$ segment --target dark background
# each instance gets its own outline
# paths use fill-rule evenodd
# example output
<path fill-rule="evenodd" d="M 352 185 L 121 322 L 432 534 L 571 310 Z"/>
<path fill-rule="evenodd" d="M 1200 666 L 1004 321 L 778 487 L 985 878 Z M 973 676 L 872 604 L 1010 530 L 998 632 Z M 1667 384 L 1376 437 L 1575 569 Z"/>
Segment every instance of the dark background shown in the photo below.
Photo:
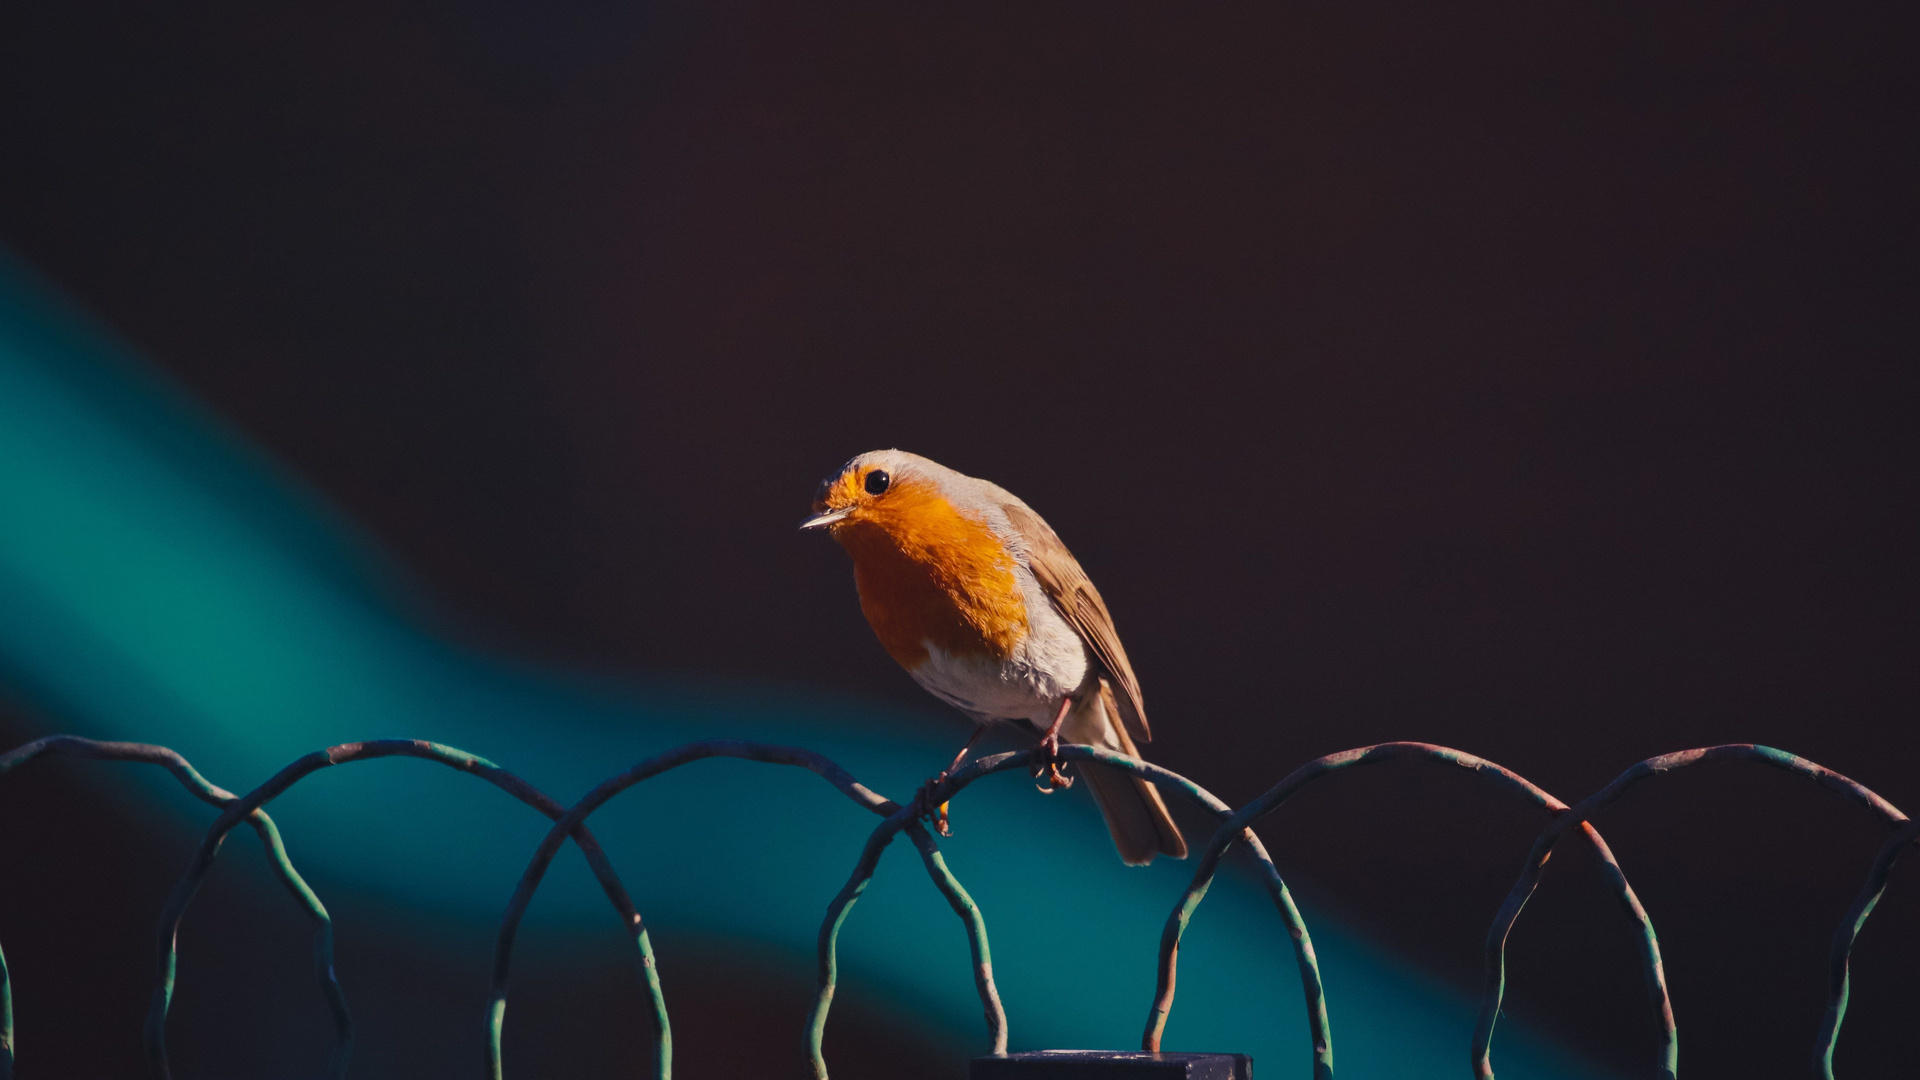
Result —
<path fill-rule="evenodd" d="M 69 4 L 19 0 L 0 11 L 0 237 L 374 533 L 457 633 L 537 659 L 604 671 L 812 685 L 927 705 L 859 619 L 843 555 L 793 530 L 818 479 L 857 451 L 896 444 L 1009 486 L 1049 517 L 1106 593 L 1154 707 L 1153 758 L 1240 802 L 1313 755 L 1388 739 L 1432 740 L 1494 758 L 1572 802 L 1647 755 L 1726 740 L 1775 744 L 1843 771 L 1907 808 L 1920 806 L 1912 470 L 1916 370 L 1912 10 L 1607 4 L 1414 12 L 1345 6 L 469 3 Z M 1661 930 L 1691 1075 L 1801 1077 L 1822 1004 L 1824 947 L 1882 833 L 1864 813 L 1781 773 L 1723 766 L 1653 786 L 1601 822 Z M 1305 796 L 1264 831 L 1306 891 L 1451 981 L 1477 982 L 1481 934 L 1539 822 L 1456 776 L 1391 766 Z M 1514 941 L 1512 1007 L 1637 1076 L 1652 1046 L 1626 929 L 1580 851 L 1562 852 Z M 1915 868 L 1904 866 L 1864 938 L 1839 1066 L 1847 1077 L 1906 1075 L 1920 990 Z M 688 1016 L 720 1016 L 726 995 L 690 984 Z"/>

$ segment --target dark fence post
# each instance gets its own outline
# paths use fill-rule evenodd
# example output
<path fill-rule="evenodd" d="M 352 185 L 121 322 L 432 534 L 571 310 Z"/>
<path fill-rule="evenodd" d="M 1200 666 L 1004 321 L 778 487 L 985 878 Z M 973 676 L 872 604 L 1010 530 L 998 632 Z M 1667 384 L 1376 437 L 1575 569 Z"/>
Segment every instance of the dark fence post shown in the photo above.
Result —
<path fill-rule="evenodd" d="M 1055 1050 L 976 1058 L 970 1062 L 969 1080 L 1252 1080 L 1252 1058 L 1238 1054 L 1124 1052 Z"/>

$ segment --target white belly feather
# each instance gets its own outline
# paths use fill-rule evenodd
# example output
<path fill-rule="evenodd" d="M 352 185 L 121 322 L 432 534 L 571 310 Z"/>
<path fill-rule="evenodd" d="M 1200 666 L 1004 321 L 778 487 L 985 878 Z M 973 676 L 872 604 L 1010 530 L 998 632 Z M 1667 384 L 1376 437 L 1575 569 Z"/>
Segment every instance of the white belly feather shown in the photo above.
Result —
<path fill-rule="evenodd" d="M 926 641 L 927 659 L 909 673 L 925 689 L 983 724 L 997 720 L 1029 720 L 1043 727 L 1050 723 L 1061 699 L 1079 689 L 1087 678 L 1089 661 L 1085 643 L 1046 598 L 1030 572 L 1023 565 L 1016 569 L 1027 611 L 1029 632 L 1004 661 L 985 656 L 951 654 Z"/>

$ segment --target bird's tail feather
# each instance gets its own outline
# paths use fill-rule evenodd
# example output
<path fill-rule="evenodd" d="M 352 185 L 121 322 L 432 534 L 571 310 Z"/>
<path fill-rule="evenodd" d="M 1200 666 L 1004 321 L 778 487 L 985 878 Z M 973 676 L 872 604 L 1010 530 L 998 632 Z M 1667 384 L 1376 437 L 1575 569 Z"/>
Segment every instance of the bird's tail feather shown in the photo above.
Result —
<path fill-rule="evenodd" d="M 1184 859 L 1188 851 L 1183 836 L 1172 820 L 1155 784 L 1112 768 L 1081 761 L 1077 767 L 1099 805 L 1120 856 L 1128 865 L 1147 865 L 1158 853 Z M 1117 711 L 1104 681 L 1099 694 L 1089 696 L 1069 714 L 1061 728 L 1062 741 L 1103 747 L 1135 758 L 1140 755 L 1124 727 L 1116 722 Z"/>

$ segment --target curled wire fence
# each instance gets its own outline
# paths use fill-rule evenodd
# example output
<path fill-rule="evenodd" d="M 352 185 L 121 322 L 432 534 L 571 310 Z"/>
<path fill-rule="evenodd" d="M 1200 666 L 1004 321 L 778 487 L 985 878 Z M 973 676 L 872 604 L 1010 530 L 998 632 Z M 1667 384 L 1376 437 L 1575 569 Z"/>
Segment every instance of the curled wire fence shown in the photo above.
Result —
<path fill-rule="evenodd" d="M 145 1045 L 155 1076 L 169 1078 L 165 1024 L 174 986 L 178 927 L 227 836 L 244 821 L 258 834 L 274 870 L 313 926 L 314 963 L 336 1035 L 326 1075 L 344 1078 L 353 1044 L 353 1022 L 333 967 L 333 931 L 329 913 L 292 864 L 265 805 L 314 771 L 337 765 L 400 755 L 434 762 L 484 779 L 553 821 L 512 895 L 498 933 L 484 1025 L 490 1076 L 503 1078 L 501 1046 L 513 946 L 520 923 L 552 860 L 569 838 L 579 848 L 623 924 L 648 999 L 647 1022 L 653 1038 L 652 1076 L 668 1080 L 673 1063 L 670 1023 L 653 951 L 641 917 L 585 819 L 628 787 L 697 760 L 725 757 L 808 769 L 879 818 L 846 883 L 829 905 L 818 936 L 818 987 L 805 1032 L 806 1048 L 817 1080 L 829 1076 L 821 1045 L 837 981 L 837 935 L 894 838 L 906 832 L 933 882 L 958 915 L 969 940 L 974 976 L 993 1054 L 1007 1052 L 1007 1019 L 995 987 L 984 916 L 949 868 L 922 821 L 922 805 L 940 805 L 983 777 L 1034 765 L 1036 750 L 982 757 L 929 787 L 924 804 L 893 802 L 866 788 L 833 761 L 805 749 L 729 740 L 697 741 L 648 759 L 604 781 L 571 807 L 564 807 L 510 772 L 467 752 L 420 740 L 384 740 L 342 744 L 303 756 L 242 797 L 211 784 L 176 752 L 160 746 L 53 735 L 0 755 L 0 774 L 49 754 L 163 766 L 194 796 L 221 809 L 162 911 L 157 941 L 158 974 L 145 1028 Z M 1832 1080 L 1834 1049 L 1847 1005 L 1851 946 L 1882 893 L 1896 859 L 1920 837 L 1920 826 L 1878 795 L 1839 773 L 1777 749 L 1731 743 L 1664 755 L 1637 763 L 1600 791 L 1570 806 L 1502 766 L 1463 752 L 1429 744 L 1398 741 L 1332 754 L 1310 762 L 1237 811 L 1195 783 L 1158 766 L 1088 746 L 1062 745 L 1060 760 L 1094 762 L 1137 775 L 1187 799 L 1220 822 L 1197 861 L 1192 881 L 1169 914 L 1160 943 L 1157 984 L 1142 1040 L 1142 1050 L 1158 1051 L 1174 995 L 1180 939 L 1231 846 L 1245 844 L 1291 938 L 1306 1005 L 1312 1070 L 1316 1080 L 1333 1077 L 1333 1044 L 1324 991 L 1310 935 L 1284 881 L 1251 827 L 1302 789 L 1335 774 L 1386 760 L 1418 760 L 1466 770 L 1550 816 L 1486 935 L 1486 982 L 1469 1055 L 1474 1077 L 1492 1080 L 1491 1043 L 1505 987 L 1505 942 L 1560 835 L 1575 827 L 1598 854 L 1608 886 L 1639 930 L 1638 951 L 1660 1037 L 1658 1069 L 1669 1079 L 1678 1075 L 1677 1033 L 1655 928 L 1591 819 L 1651 777 L 1718 760 L 1754 761 L 1800 775 L 1876 814 L 1891 830 L 1830 946 L 1827 1006 L 1815 1045 L 1813 1075 Z M 0 1080 L 13 1080 L 14 1044 L 10 980 L 0 952 Z"/>

